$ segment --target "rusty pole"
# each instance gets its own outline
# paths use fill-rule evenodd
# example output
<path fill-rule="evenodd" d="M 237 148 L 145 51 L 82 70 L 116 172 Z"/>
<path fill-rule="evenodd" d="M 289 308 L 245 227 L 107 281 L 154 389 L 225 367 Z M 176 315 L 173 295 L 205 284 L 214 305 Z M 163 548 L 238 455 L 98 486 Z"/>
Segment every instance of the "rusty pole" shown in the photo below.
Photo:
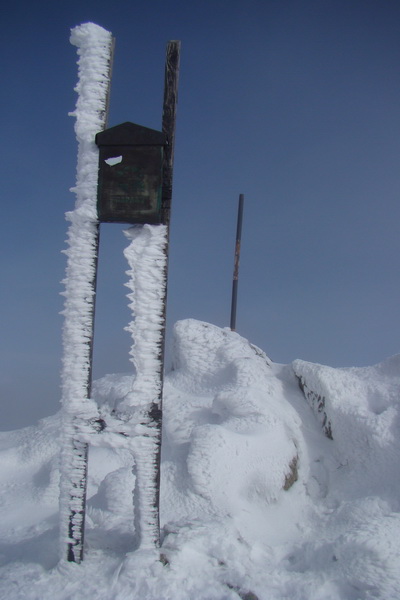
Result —
<path fill-rule="evenodd" d="M 245 195 L 241 194 L 239 196 L 236 239 L 235 250 L 233 281 L 232 291 L 231 314 L 230 327 L 232 331 L 236 331 L 236 320 L 237 300 L 238 280 L 239 270 L 239 266 L 241 243 L 241 235 L 243 214 L 244 196 Z"/>

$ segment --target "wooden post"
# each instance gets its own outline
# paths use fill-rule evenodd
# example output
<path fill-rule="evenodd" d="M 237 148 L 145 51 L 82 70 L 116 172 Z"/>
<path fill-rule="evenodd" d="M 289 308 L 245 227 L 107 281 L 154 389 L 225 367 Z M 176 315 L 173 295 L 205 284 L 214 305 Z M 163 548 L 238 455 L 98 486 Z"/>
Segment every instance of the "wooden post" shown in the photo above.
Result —
<path fill-rule="evenodd" d="M 167 144 L 164 154 L 163 177 L 162 202 L 164 209 L 163 222 L 169 226 L 172 195 L 173 169 L 175 139 L 176 115 L 178 92 L 179 69 L 180 53 L 180 41 L 168 41 L 166 55 L 165 72 L 164 95 L 162 125 L 162 130 L 167 138 Z"/>
<path fill-rule="evenodd" d="M 165 342 L 168 266 L 169 227 L 171 210 L 173 177 L 174 148 L 175 140 L 176 116 L 178 91 L 180 54 L 180 40 L 168 41 L 166 52 L 162 130 L 168 140 L 164 151 L 163 168 L 162 202 L 163 210 L 162 222 L 167 226 L 166 246 L 164 250 L 166 255 L 164 299 L 163 300 L 163 316 L 162 337 L 160 347 L 160 393 L 157 404 L 152 407 L 151 418 L 156 424 L 158 435 L 158 443 L 156 461 L 155 483 L 156 495 L 154 502 L 158 523 L 158 533 L 160 529 L 159 513 L 160 491 L 161 442 L 162 424 L 162 410 Z M 160 545 L 159 537 L 156 545 Z"/>
<path fill-rule="evenodd" d="M 241 245 L 241 237 L 242 223 L 243 213 L 244 195 L 240 193 L 238 207 L 237 228 L 235 250 L 233 281 L 232 291 L 231 314 L 230 327 L 232 331 L 236 331 L 236 320 L 237 298 L 238 283 L 239 269 L 239 265 Z"/>
<path fill-rule="evenodd" d="M 88 454 L 88 444 L 80 440 L 80 424 L 85 417 L 73 414 L 67 410 L 64 419 L 64 426 L 65 436 L 70 438 L 63 440 L 67 447 L 63 450 L 63 467 L 73 472 L 73 477 L 62 485 L 60 504 L 65 507 L 68 514 L 67 530 L 69 539 L 66 550 L 66 557 L 69 562 L 79 563 L 83 560 L 86 504 Z M 93 237 L 93 255 L 94 271 L 92 280 L 88 284 L 92 295 L 87 301 L 90 305 L 90 327 L 87 332 L 87 344 L 88 366 L 86 370 L 86 385 L 87 399 L 91 399 L 93 346 L 98 253 L 99 249 L 99 223 L 93 222 L 95 230 Z M 115 38 L 111 38 L 110 55 L 107 80 L 108 84 L 106 94 L 105 111 L 101 114 L 104 130 L 107 126 L 109 100 Z"/>

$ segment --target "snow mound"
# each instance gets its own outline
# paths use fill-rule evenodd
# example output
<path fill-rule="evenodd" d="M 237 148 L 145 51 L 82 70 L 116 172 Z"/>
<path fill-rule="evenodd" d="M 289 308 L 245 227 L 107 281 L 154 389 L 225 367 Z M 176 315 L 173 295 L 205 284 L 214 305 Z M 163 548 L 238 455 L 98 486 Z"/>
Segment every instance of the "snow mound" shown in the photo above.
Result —
<path fill-rule="evenodd" d="M 137 495 L 134 457 L 127 446 L 112 443 L 125 437 L 117 432 L 93 434 L 89 456 L 85 559 L 80 565 L 58 561 L 58 492 L 60 441 L 60 416 L 43 419 L 37 426 L 0 434 L 0 597 L 10 600 L 104 600 L 130 598 L 145 600 L 274 600 L 396 600 L 400 597 L 399 410 L 400 356 L 368 368 L 334 369 L 301 361 L 286 366 L 273 364 L 263 352 L 232 331 L 189 319 L 175 324 L 173 370 L 165 377 L 161 488 L 162 550 L 139 550 L 135 522 Z M 109 422 L 134 389 L 135 375 L 108 375 L 93 385 L 93 400 Z M 326 437 L 328 423 L 332 436 Z"/>
<path fill-rule="evenodd" d="M 167 505 L 174 505 L 176 495 L 186 507 L 185 512 L 192 515 L 197 511 L 188 492 L 196 493 L 196 506 L 201 497 L 210 515 L 248 514 L 252 505 L 264 506 L 276 500 L 297 474 L 298 451 L 302 438 L 299 418 L 288 402 L 282 401 L 280 385 L 273 373 L 269 359 L 236 333 L 194 320 L 177 322 L 175 329 L 173 369 L 167 379 L 164 430 L 164 488 L 170 497 Z M 182 472 L 186 478 L 182 482 Z"/>
<path fill-rule="evenodd" d="M 400 454 L 400 354 L 372 367 L 354 368 L 333 368 L 297 360 L 293 364 L 293 368 L 305 395 L 328 436 L 333 438 L 336 458 L 342 466 L 342 478 L 346 478 L 346 494 L 350 493 L 356 497 L 372 492 L 389 497 L 395 496 L 400 472 L 399 458 Z M 338 489 L 343 490 L 344 480 Z"/>
<path fill-rule="evenodd" d="M 173 356 L 173 365 L 170 380 L 175 382 L 179 387 L 179 378 L 183 379 L 185 389 L 190 388 L 195 394 L 199 389 L 202 393 L 206 389 L 214 390 L 219 387 L 226 386 L 228 381 L 233 386 L 236 382 L 243 386 L 246 385 L 246 363 L 256 361 L 257 369 L 250 367 L 250 381 L 255 382 L 259 371 L 261 381 L 271 363 L 263 351 L 259 349 L 237 334 L 229 329 L 221 329 L 213 325 L 192 319 L 176 322 L 174 329 Z"/>

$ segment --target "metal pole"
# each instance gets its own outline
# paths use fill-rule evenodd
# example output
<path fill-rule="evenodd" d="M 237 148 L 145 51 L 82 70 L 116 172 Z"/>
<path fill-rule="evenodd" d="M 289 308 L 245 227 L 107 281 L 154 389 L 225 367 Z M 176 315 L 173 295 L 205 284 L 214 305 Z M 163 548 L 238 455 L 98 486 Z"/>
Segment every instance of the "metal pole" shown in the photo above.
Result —
<path fill-rule="evenodd" d="M 236 320 L 237 298 L 239 268 L 239 266 L 241 243 L 241 235 L 243 214 L 244 194 L 239 195 L 236 240 L 233 279 L 232 294 L 230 327 L 232 331 L 236 331 Z"/>

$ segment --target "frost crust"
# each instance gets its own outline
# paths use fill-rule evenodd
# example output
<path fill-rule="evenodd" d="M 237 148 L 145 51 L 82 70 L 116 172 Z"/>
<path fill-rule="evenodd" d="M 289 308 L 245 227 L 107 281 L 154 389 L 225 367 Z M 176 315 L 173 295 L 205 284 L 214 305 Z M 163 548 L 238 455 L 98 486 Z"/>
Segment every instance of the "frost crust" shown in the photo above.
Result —
<path fill-rule="evenodd" d="M 66 276 L 64 280 L 64 310 L 62 382 L 63 434 L 61 465 L 60 521 L 61 527 L 60 539 L 62 548 L 76 539 L 76 556 L 80 554 L 82 541 L 78 533 L 81 528 L 84 517 L 82 509 L 85 499 L 86 488 L 87 446 L 79 439 L 80 425 L 88 419 L 92 419 L 96 411 L 88 396 L 90 383 L 91 353 L 94 301 L 94 284 L 96 271 L 98 228 L 96 208 L 98 165 L 98 150 L 94 140 L 96 133 L 104 128 L 105 122 L 112 40 L 111 33 L 92 23 L 87 23 L 74 28 L 71 33 L 71 43 L 78 47 L 78 83 L 76 87 L 78 98 L 75 111 L 70 114 L 76 118 L 75 129 L 78 145 L 76 185 L 72 190 L 76 195 L 75 209 L 65 214 L 69 223 L 66 252 L 67 258 Z M 69 524 L 70 514 L 74 517 Z"/>

